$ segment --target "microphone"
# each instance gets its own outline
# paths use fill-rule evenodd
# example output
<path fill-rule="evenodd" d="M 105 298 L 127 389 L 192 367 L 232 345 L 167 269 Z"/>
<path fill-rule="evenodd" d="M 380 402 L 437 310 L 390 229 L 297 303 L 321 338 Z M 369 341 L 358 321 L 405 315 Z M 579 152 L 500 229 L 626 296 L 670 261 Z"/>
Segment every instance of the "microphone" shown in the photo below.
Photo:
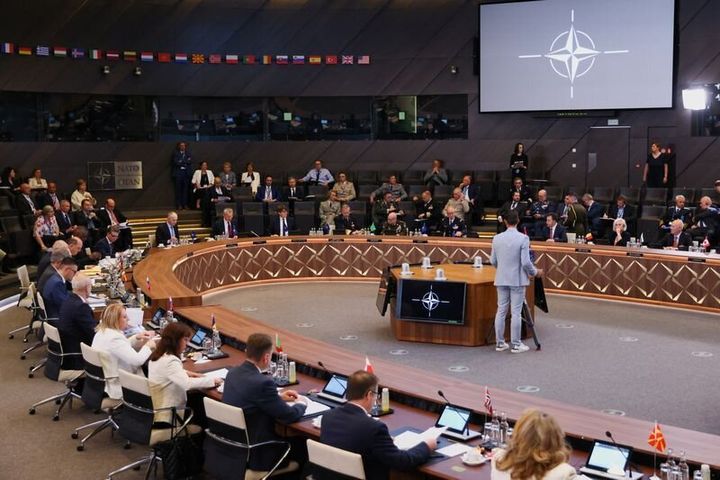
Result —
<path fill-rule="evenodd" d="M 260 237 L 260 235 L 255 232 L 256 231 L 250 230 L 249 231 L 252 235 L 256 237 Z"/>
<path fill-rule="evenodd" d="M 468 421 L 458 412 L 453 407 L 452 411 L 461 419 L 464 424 L 464 428 L 462 432 L 460 433 L 464 433 L 469 434 L 469 421 Z M 437 393 L 446 403 L 447 406 L 452 406 L 451 402 L 450 402 L 444 394 L 442 390 L 438 390 Z"/>
<path fill-rule="evenodd" d="M 332 373 L 327 368 L 322 361 L 318 360 L 317 364 L 322 368 L 326 375 L 325 374 L 325 378 L 332 375 Z"/>
<path fill-rule="evenodd" d="M 633 463 L 629 460 L 630 452 L 626 453 L 623 451 L 615 440 L 611 432 L 608 429 L 605 433 L 605 436 L 611 441 L 613 445 L 625 458 L 628 463 L 629 478 L 632 478 L 633 471 L 632 466 L 633 468 Z"/>

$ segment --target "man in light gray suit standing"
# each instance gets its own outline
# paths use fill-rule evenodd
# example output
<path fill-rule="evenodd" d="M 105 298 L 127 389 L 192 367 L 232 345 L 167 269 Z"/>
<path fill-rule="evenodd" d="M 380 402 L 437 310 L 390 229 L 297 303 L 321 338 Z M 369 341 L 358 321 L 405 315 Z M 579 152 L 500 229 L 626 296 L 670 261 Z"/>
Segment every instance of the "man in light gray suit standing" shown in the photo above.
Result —
<path fill-rule="evenodd" d="M 542 276 L 543 271 L 534 267 L 529 254 L 529 238 L 517 230 L 519 217 L 516 211 L 510 211 L 504 219 L 507 229 L 493 238 L 490 262 L 497 269 L 494 283 L 497 289 L 498 305 L 495 321 L 495 326 L 497 342 L 496 351 L 500 352 L 511 348 L 511 353 L 522 353 L 528 351 L 529 347 L 521 342 L 521 313 L 523 304 L 525 300 L 525 291 L 529 283 L 529 276 Z M 511 346 L 505 342 L 505 324 L 508 306 L 511 310 Z"/>

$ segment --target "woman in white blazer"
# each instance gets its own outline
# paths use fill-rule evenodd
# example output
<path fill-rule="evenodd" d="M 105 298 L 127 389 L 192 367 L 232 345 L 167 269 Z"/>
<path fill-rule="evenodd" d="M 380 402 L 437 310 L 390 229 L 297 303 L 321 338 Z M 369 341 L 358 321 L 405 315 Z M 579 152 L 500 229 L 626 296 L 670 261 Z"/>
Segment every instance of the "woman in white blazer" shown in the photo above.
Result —
<path fill-rule="evenodd" d="M 568 480 L 576 477 L 576 469 L 567 463 L 570 454 L 570 450 L 566 442 L 564 433 L 552 416 L 534 409 L 527 409 L 521 416 L 514 428 L 512 436 L 507 449 L 495 449 L 491 465 L 491 480 Z"/>
<path fill-rule="evenodd" d="M 248 162 L 246 166 L 246 171 L 242 173 L 240 180 L 239 185 L 244 186 L 250 186 L 253 196 L 256 195 L 260 184 L 260 173 L 254 170 L 254 165 L 252 162 Z"/>
<path fill-rule="evenodd" d="M 214 174 L 208 167 L 208 163 L 205 161 L 201 161 L 198 169 L 194 171 L 191 181 L 193 192 L 196 202 L 196 207 L 197 209 L 201 208 L 201 204 L 205 199 L 214 182 Z"/>
<path fill-rule="evenodd" d="M 194 372 L 186 371 L 183 367 L 180 356 L 187 346 L 193 332 L 187 325 L 180 323 L 171 323 L 164 328 L 156 349 L 151 356 L 148 368 L 148 377 L 151 383 L 151 390 L 154 408 L 178 407 L 179 410 L 187 404 L 187 390 L 213 388 L 218 386 L 222 383 L 222 379 L 209 377 Z M 170 421 L 170 412 L 163 412 L 156 417 L 155 421 Z"/>
<path fill-rule="evenodd" d="M 107 379 L 106 386 L 106 392 L 111 399 L 122 399 L 122 391 L 118 376 L 119 368 L 132 373 L 143 375 L 141 368 L 149 358 L 155 345 L 153 332 L 141 332 L 129 338 L 125 337 L 123 332 L 127 327 L 127 316 L 125 306 L 119 303 L 112 303 L 106 308 L 96 329 L 96 333 L 93 339 L 92 347 L 104 353 L 103 357 L 103 371 Z"/>

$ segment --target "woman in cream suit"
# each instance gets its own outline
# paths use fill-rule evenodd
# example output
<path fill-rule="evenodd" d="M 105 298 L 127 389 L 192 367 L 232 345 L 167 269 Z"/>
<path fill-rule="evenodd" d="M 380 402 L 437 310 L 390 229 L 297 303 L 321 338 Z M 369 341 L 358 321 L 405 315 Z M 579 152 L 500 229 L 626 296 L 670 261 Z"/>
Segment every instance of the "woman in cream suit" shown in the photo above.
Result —
<path fill-rule="evenodd" d="M 148 368 L 148 376 L 151 383 L 151 390 L 154 408 L 178 407 L 179 409 L 185 406 L 187 401 L 187 391 L 194 389 L 205 389 L 219 386 L 223 381 L 218 378 L 207 377 L 201 374 L 187 371 L 183 368 L 180 356 L 187 346 L 193 332 L 187 325 L 180 323 L 171 323 L 164 328 L 156 349 L 151 356 Z M 169 412 L 163 412 L 162 416 L 168 418 L 154 419 L 158 421 L 169 421 Z"/>
<path fill-rule="evenodd" d="M 122 399 L 122 391 L 118 376 L 119 368 L 132 373 L 142 375 L 141 367 L 147 361 L 155 347 L 155 343 L 152 339 L 154 332 L 141 332 L 129 338 L 125 337 L 123 332 L 127 327 L 128 320 L 124 305 L 117 303 L 113 303 L 106 308 L 96 329 L 96 333 L 93 339 L 92 347 L 104 353 L 103 358 L 103 368 L 105 376 L 109 379 L 106 384 L 106 392 L 111 399 Z"/>
<path fill-rule="evenodd" d="M 527 409 L 521 416 L 515 426 L 508 448 L 495 450 L 491 464 L 491 480 L 516 480 L 523 479 L 546 480 L 568 480 L 576 477 L 576 470 L 568 462 L 570 451 L 563 432 L 554 418 L 547 414 L 534 409 Z"/>
<path fill-rule="evenodd" d="M 254 165 L 252 162 L 248 162 L 246 166 L 246 171 L 242 173 L 239 184 L 245 186 L 250 186 L 253 196 L 257 194 L 257 191 L 260 185 L 260 173 L 254 170 Z"/>

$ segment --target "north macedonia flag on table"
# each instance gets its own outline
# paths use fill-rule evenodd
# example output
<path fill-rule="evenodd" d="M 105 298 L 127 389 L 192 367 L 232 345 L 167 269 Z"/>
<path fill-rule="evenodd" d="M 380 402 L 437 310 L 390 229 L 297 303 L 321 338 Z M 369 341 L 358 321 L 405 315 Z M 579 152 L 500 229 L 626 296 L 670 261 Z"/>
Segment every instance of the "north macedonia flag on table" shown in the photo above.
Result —
<path fill-rule="evenodd" d="M 648 444 L 655 449 L 661 453 L 663 453 L 666 449 L 666 443 L 664 435 L 659 425 L 656 421 L 653 429 L 650 434 L 648 438 Z"/>

